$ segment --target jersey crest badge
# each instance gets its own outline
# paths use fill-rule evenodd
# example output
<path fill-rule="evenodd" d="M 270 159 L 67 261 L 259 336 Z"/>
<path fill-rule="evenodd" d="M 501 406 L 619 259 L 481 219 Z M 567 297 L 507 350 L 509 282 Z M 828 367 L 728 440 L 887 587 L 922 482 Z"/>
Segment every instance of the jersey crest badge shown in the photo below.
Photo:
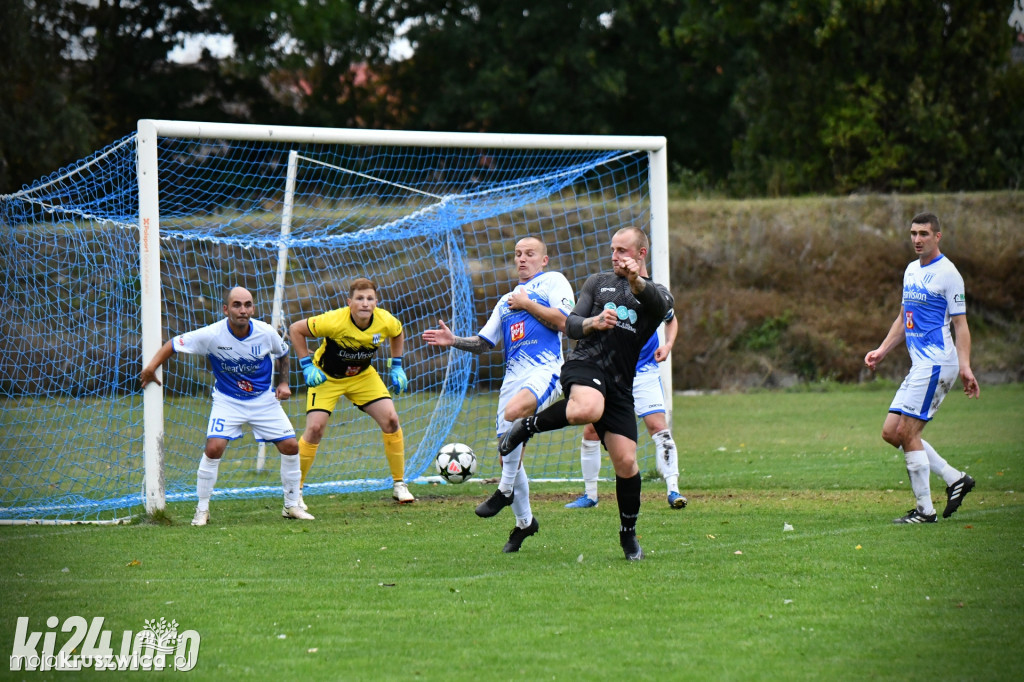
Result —
<path fill-rule="evenodd" d="M 515 323 L 510 326 L 510 337 L 513 342 L 521 340 L 525 337 L 525 321 L 521 321 Z"/>

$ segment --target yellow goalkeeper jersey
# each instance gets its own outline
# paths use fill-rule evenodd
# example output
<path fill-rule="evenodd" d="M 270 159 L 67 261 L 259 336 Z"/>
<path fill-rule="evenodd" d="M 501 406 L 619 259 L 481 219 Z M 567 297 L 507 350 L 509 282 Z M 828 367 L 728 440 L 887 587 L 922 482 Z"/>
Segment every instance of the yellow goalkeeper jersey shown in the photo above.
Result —
<path fill-rule="evenodd" d="M 329 376 L 339 378 L 355 376 L 368 367 L 377 350 L 384 340 L 399 336 L 402 332 L 402 323 L 390 313 L 380 308 L 374 310 L 370 323 L 366 329 L 361 329 L 352 321 L 350 307 L 343 307 L 307 319 L 307 325 L 314 336 L 324 338 L 313 357 L 313 362 Z"/>

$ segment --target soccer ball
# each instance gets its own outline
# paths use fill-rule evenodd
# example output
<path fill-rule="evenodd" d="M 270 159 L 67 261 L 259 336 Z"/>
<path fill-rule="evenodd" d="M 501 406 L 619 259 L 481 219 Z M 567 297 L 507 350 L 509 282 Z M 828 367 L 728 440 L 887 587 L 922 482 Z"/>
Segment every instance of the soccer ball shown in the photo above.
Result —
<path fill-rule="evenodd" d="M 449 443 L 440 449 L 435 459 L 435 465 L 438 472 L 446 481 L 456 484 L 462 483 L 475 475 L 477 470 L 477 462 L 474 452 L 469 446 L 461 443 Z"/>

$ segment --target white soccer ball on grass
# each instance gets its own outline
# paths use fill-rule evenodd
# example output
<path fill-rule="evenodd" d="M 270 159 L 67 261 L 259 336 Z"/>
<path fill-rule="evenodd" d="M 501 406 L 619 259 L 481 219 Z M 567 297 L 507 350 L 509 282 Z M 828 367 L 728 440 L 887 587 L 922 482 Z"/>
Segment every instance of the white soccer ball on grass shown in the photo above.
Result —
<path fill-rule="evenodd" d="M 477 460 L 473 451 L 469 446 L 462 443 L 449 443 L 440 448 L 435 458 L 435 466 L 438 472 L 446 481 L 456 484 L 460 484 L 473 477 L 477 471 Z"/>

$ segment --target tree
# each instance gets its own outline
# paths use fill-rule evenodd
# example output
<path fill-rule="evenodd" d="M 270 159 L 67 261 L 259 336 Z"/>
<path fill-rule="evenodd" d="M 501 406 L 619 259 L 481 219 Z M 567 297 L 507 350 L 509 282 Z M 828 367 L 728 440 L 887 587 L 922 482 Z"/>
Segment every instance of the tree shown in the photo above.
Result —
<path fill-rule="evenodd" d="M 92 150 L 96 134 L 88 111 L 64 77 L 62 53 L 64 45 L 22 1 L 0 3 L 0 192 L 12 191 L 24 183 L 85 155 Z"/>
<path fill-rule="evenodd" d="M 732 46 L 748 46 L 732 104 L 743 127 L 734 147 L 732 184 L 740 193 L 769 194 L 823 192 L 975 189 L 1000 181 L 978 159 L 994 152 L 995 136 L 986 124 L 1009 91 L 997 92 L 992 86 L 1005 64 L 1013 34 L 1006 23 L 1006 12 L 987 0 L 946 3 L 929 0 L 883 0 L 867 3 L 835 3 L 822 0 L 796 0 L 782 4 L 724 0 L 712 6 L 693 1 L 676 30 L 708 49 L 725 38 Z"/>
<path fill-rule="evenodd" d="M 298 4 L 292 0 L 255 0 L 248 2 L 233 0 L 215 0 L 213 6 L 223 23 L 225 32 L 233 36 L 237 49 L 232 66 L 244 80 L 263 82 L 281 106 L 261 112 L 261 121 L 319 126 L 355 126 L 384 127 L 394 122 L 395 112 L 389 109 L 392 98 L 381 76 L 394 30 L 389 0 L 370 2 L 309 1 Z"/>

